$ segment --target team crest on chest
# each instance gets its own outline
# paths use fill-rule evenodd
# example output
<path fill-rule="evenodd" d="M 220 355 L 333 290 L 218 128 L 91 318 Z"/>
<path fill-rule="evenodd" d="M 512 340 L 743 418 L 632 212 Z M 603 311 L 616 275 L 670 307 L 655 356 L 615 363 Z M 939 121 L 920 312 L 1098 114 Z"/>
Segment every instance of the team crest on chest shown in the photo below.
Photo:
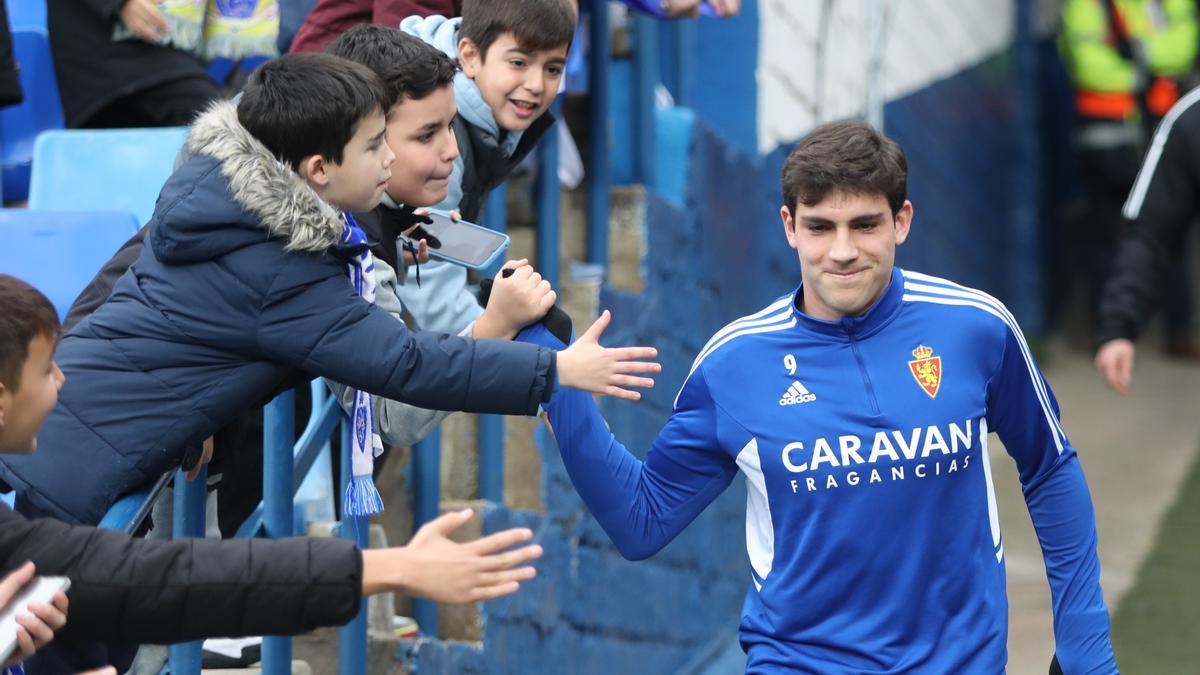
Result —
<path fill-rule="evenodd" d="M 938 392 L 942 375 L 942 367 L 941 356 L 933 356 L 933 349 L 927 346 L 920 345 L 911 352 L 914 359 L 908 362 L 910 371 L 918 384 L 931 398 L 935 398 Z"/>

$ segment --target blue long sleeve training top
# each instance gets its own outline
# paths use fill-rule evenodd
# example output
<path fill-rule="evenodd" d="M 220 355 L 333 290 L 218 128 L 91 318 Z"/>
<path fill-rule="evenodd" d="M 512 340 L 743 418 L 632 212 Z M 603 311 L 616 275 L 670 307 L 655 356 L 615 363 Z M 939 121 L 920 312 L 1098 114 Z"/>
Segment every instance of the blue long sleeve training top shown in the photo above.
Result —
<path fill-rule="evenodd" d="M 642 463 L 613 438 L 588 393 L 559 389 L 546 408 L 568 472 L 583 500 L 625 557 L 643 559 L 660 550 L 728 486 L 740 468 L 747 482 L 746 541 L 751 570 L 740 630 L 750 672 L 873 673 L 1000 673 L 1005 669 L 1008 619 L 1003 548 L 988 454 L 988 432 L 996 432 L 1015 462 L 1042 550 L 1052 593 L 1057 654 L 1065 674 L 1117 672 L 1109 637 L 1109 617 L 1100 587 L 1094 512 L 1080 464 L 1060 425 L 1058 407 L 1013 317 L 999 301 L 981 292 L 925 275 L 896 269 L 884 295 L 865 315 L 831 322 L 811 318 L 795 308 L 799 290 L 719 330 L 699 354 L 676 400 L 672 415 Z"/>

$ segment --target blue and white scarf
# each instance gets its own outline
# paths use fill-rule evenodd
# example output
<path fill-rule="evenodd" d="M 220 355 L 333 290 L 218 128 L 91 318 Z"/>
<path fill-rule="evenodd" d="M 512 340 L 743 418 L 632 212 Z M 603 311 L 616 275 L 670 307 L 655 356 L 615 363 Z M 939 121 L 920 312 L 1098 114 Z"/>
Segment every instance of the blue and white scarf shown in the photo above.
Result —
<path fill-rule="evenodd" d="M 373 482 L 374 459 L 383 452 L 382 438 L 375 432 L 371 394 L 353 388 L 354 404 L 351 416 L 351 478 L 348 482 L 344 499 L 344 513 L 353 516 L 367 516 L 382 512 L 384 508 L 379 492 Z M 349 278 L 357 294 L 369 303 L 374 305 L 376 294 L 375 267 L 365 234 L 359 227 L 350 213 L 343 213 L 344 227 L 341 240 L 345 246 L 361 248 L 361 252 L 354 257 L 348 267 Z"/>

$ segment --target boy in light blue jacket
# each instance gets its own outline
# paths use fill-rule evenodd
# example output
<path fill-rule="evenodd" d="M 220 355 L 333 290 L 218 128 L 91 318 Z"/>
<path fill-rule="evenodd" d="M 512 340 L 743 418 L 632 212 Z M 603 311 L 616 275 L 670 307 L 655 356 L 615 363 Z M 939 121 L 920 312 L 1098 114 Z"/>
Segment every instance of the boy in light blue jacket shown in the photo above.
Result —
<path fill-rule="evenodd" d="M 548 109 L 556 96 L 576 23 L 576 11 L 570 0 L 516 0 L 505 2 L 465 0 L 461 18 L 411 16 L 401 22 L 400 30 L 417 36 L 458 61 L 461 71 L 453 79 L 458 111 L 452 123 L 459 151 L 450 176 L 447 197 L 434 208 L 458 211 L 466 221 L 477 222 L 489 192 L 502 183 L 556 121 Z M 413 314 L 425 317 L 422 328 L 451 332 L 477 318 L 482 311 L 468 290 L 465 270 L 449 265 L 430 264 L 421 266 L 422 288 L 418 291 L 413 275 L 397 294 Z"/>

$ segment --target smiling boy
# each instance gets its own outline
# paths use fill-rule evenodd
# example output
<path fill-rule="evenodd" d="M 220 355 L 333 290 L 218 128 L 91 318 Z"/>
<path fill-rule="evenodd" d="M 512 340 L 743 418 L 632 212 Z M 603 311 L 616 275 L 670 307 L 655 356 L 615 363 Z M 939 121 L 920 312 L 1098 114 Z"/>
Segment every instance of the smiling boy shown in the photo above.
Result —
<path fill-rule="evenodd" d="M 401 30 L 419 37 L 459 63 L 461 69 L 452 82 L 458 110 L 452 124 L 459 155 L 454 160 L 446 195 L 435 208 L 459 211 L 465 220 L 477 222 L 490 191 L 505 181 L 556 121 L 548 110 L 557 93 L 576 22 L 576 9 L 569 0 L 508 0 L 501 2 L 466 0 L 460 18 L 410 16 L 400 23 Z M 422 316 L 426 328 L 449 331 L 479 317 L 481 310 L 467 289 L 466 271 L 452 265 L 432 263 L 421 268 L 422 281 L 432 292 L 417 291 L 412 271 L 398 293 L 407 308 Z"/>

